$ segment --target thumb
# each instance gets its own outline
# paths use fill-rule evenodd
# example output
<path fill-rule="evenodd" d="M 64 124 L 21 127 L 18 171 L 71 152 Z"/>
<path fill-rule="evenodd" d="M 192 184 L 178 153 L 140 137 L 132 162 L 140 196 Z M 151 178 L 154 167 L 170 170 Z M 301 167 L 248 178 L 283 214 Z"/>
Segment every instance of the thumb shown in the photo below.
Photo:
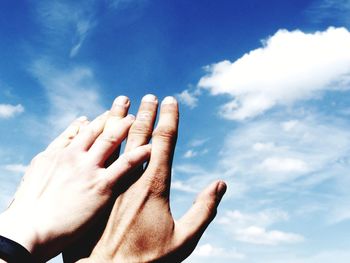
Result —
<path fill-rule="evenodd" d="M 217 208 L 225 192 L 227 187 L 224 181 L 216 181 L 211 184 L 200 193 L 196 199 L 193 205 L 189 210 L 177 223 L 180 239 L 184 242 L 193 244 L 193 250 L 203 233 L 210 223 L 216 216 Z"/>

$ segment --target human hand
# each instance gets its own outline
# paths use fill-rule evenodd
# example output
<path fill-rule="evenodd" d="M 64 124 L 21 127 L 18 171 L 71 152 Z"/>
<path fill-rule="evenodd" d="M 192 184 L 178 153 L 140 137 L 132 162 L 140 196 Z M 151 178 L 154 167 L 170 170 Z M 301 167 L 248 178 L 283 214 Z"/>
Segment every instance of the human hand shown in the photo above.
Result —
<path fill-rule="evenodd" d="M 90 123 L 84 118 L 79 119 L 75 122 L 55 140 L 50 144 L 46 150 L 35 157 L 29 167 L 10 207 L 0 215 L 0 234 L 15 241 L 25 247 L 39 261 L 45 261 L 62 251 L 64 247 L 70 243 L 89 227 L 102 211 L 112 196 L 115 189 L 120 181 L 130 170 L 146 161 L 150 154 L 150 145 L 138 147 L 122 155 L 107 168 L 104 167 L 106 160 L 116 149 L 126 137 L 129 129 L 134 120 L 133 116 L 128 116 L 124 118 L 106 112 Z M 122 97 L 115 101 L 121 103 L 120 108 L 128 109 L 129 101 Z"/>
<path fill-rule="evenodd" d="M 180 262 L 191 254 L 206 228 L 215 216 L 217 207 L 226 189 L 225 183 L 221 181 L 214 182 L 199 195 L 191 209 L 179 220 L 175 221 L 171 213 L 169 202 L 169 197 L 172 161 L 175 147 L 178 127 L 178 105 L 174 98 L 168 97 L 163 101 L 160 112 L 160 116 L 158 124 L 152 135 L 153 125 L 156 116 L 157 104 L 156 98 L 151 101 L 148 94 L 148 101 L 143 100 L 136 118 L 129 132 L 128 139 L 125 152 L 128 152 L 147 142 L 152 136 L 152 143 L 151 158 L 145 171 L 131 176 L 136 178 L 143 174 L 126 192 L 119 196 L 115 203 L 102 236 L 93 249 L 89 257 L 79 261 L 80 263 L 89 262 Z M 82 249 L 77 245 L 71 247 L 71 251 Z"/>

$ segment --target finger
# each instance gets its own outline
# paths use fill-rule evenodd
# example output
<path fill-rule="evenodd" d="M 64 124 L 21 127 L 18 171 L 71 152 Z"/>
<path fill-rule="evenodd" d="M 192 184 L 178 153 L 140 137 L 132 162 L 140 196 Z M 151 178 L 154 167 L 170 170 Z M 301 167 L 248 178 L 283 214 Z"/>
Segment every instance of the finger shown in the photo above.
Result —
<path fill-rule="evenodd" d="M 69 147 L 76 148 L 86 151 L 87 151 L 94 142 L 98 136 L 102 133 L 106 121 L 108 117 L 109 111 L 106 111 L 106 112 L 102 114 L 96 118 L 85 127 L 72 141 L 69 146 Z"/>
<path fill-rule="evenodd" d="M 130 105 L 130 101 L 128 97 L 124 96 L 118 96 L 114 101 L 110 111 L 110 116 L 113 116 L 120 119 L 125 117 L 127 115 Z M 109 156 L 105 162 L 104 166 L 107 167 L 113 163 L 119 156 L 120 152 L 120 147 L 117 147 L 115 151 Z"/>
<path fill-rule="evenodd" d="M 66 147 L 74 138 L 78 133 L 81 127 L 87 123 L 88 123 L 88 120 L 86 116 L 81 116 L 74 121 L 68 126 L 64 132 L 59 135 L 56 139 L 51 142 L 47 148 L 47 150 L 51 150 Z"/>
<path fill-rule="evenodd" d="M 127 142 L 125 148 L 125 153 L 137 147 L 148 143 L 151 137 L 156 116 L 158 103 L 157 99 L 153 94 L 149 94 L 144 96 L 141 102 L 136 118 L 129 131 L 128 136 Z"/>
<path fill-rule="evenodd" d="M 130 101 L 128 97 L 121 95 L 123 96 L 118 96 L 114 101 L 112 106 L 110 110 L 110 116 L 114 116 L 116 117 L 123 118 L 127 115 L 130 105 Z"/>
<path fill-rule="evenodd" d="M 170 177 L 172 161 L 177 137 L 179 112 L 178 114 L 178 104 L 174 97 L 166 97 L 161 104 L 160 115 L 157 126 L 152 135 L 152 147 L 151 158 L 147 168 L 147 174 L 145 179 L 150 181 L 154 192 L 163 196 L 168 196 L 170 184 Z"/>
<path fill-rule="evenodd" d="M 217 208 L 227 188 L 226 184 L 222 181 L 217 181 L 210 185 L 199 194 L 190 210 L 177 222 L 176 227 L 177 234 L 179 237 L 180 242 L 189 241 L 195 246 L 199 240 L 205 230 L 210 223 L 216 216 Z"/>
<path fill-rule="evenodd" d="M 121 155 L 110 167 L 106 168 L 107 177 L 107 183 L 109 187 L 113 187 L 117 182 L 122 177 L 132 170 L 140 165 L 149 159 L 151 152 L 151 145 L 143 145 Z"/>
<path fill-rule="evenodd" d="M 106 122 L 103 132 L 100 134 L 89 150 L 89 154 L 96 163 L 101 166 L 104 166 L 105 162 L 112 153 L 113 153 L 126 137 L 131 126 L 134 121 L 135 117 L 133 115 L 129 115 L 123 119 L 119 119 L 119 117 L 110 116 Z"/>

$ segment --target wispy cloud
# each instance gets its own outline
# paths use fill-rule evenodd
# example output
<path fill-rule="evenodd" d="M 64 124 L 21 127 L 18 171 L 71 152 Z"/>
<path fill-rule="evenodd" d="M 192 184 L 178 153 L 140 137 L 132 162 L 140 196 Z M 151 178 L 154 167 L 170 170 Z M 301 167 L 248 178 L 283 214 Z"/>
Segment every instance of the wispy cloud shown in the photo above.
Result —
<path fill-rule="evenodd" d="M 7 119 L 15 116 L 19 114 L 24 112 L 24 107 L 20 104 L 15 105 L 7 104 L 0 104 L 0 118 Z"/>
<path fill-rule="evenodd" d="M 197 189 L 179 180 L 174 179 L 171 184 L 171 188 L 178 191 L 190 193 L 197 193 Z"/>
<path fill-rule="evenodd" d="M 221 160 L 217 166 L 233 176 L 234 180 L 246 185 L 246 189 L 257 188 L 273 189 L 277 186 L 288 183 L 288 187 L 309 187 L 331 178 L 335 179 L 350 168 L 350 164 L 346 161 L 350 153 L 350 137 L 346 123 L 333 118 L 333 122 L 324 117 L 311 115 L 297 120 L 281 120 L 270 117 L 265 120 L 244 125 L 232 132 L 226 139 L 221 154 Z M 322 137 L 322 143 L 319 142 Z"/>
<path fill-rule="evenodd" d="M 194 139 L 189 142 L 189 146 L 194 147 L 199 147 L 203 145 L 210 140 L 208 139 L 210 138 L 201 138 L 197 139 Z"/>
<path fill-rule="evenodd" d="M 27 169 L 27 166 L 22 164 L 7 164 L 3 166 L 4 170 L 8 171 L 9 172 L 22 174 L 23 175 Z"/>
<path fill-rule="evenodd" d="M 71 49 L 70 53 L 70 57 L 73 57 L 77 55 L 87 35 L 89 31 L 93 26 L 93 23 L 90 21 L 92 20 L 79 20 L 76 25 L 76 39 L 75 44 Z"/>
<path fill-rule="evenodd" d="M 303 241 L 304 237 L 299 234 L 281 231 L 279 230 L 269 230 L 268 227 L 278 222 L 282 221 L 286 221 L 288 219 L 288 215 L 286 212 L 278 210 L 269 210 L 263 211 L 256 213 L 243 213 L 237 210 L 233 211 L 226 211 L 226 215 L 222 217 L 217 221 L 232 232 L 234 239 L 240 241 L 248 243 L 266 245 L 276 245 L 288 243 L 295 243 Z"/>
<path fill-rule="evenodd" d="M 145 4 L 148 0 L 108 0 L 109 4 L 109 6 L 115 9 L 121 9 L 133 7 L 138 6 Z"/>
<path fill-rule="evenodd" d="M 50 133 L 56 133 L 65 127 L 75 118 L 81 115 L 86 115 L 92 117 L 103 112 L 104 110 L 100 103 L 99 90 L 100 88 L 94 77 L 92 70 L 86 67 L 74 67 L 70 69 L 59 69 L 54 67 L 47 60 L 37 60 L 34 64 L 31 70 L 32 74 L 36 77 L 44 90 L 48 99 L 50 108 L 47 120 L 49 127 Z"/>
<path fill-rule="evenodd" d="M 343 24 L 345 26 L 350 26 L 350 0 L 317 0 L 312 3 L 311 7 L 306 10 L 306 13 L 310 19 L 312 21 L 316 23 L 329 22 L 334 22 Z"/>
<path fill-rule="evenodd" d="M 212 95 L 226 94 L 233 99 L 221 107 L 220 114 L 225 118 L 233 120 L 244 120 L 261 114 L 278 105 L 291 105 L 296 102 L 319 97 L 322 91 L 331 90 L 345 90 L 350 88 L 350 54 L 349 50 L 350 42 L 350 32 L 344 28 L 330 28 L 324 32 L 304 33 L 298 30 L 294 31 L 280 30 L 274 35 L 263 41 L 263 47 L 249 52 L 236 61 L 232 62 L 226 60 L 207 67 L 208 74 L 199 80 L 198 87 L 209 90 Z"/>
<path fill-rule="evenodd" d="M 186 158 L 192 158 L 198 155 L 198 152 L 193 150 L 187 150 L 184 155 L 183 157 Z"/>
<path fill-rule="evenodd" d="M 37 1 L 37 8 L 38 20 L 43 27 L 45 36 L 44 41 L 51 45 L 55 45 L 55 50 L 59 47 L 65 47 L 69 50 L 65 50 L 71 58 L 77 55 L 84 41 L 91 30 L 96 24 L 95 18 L 96 8 L 96 1 L 92 0 L 84 1 L 74 1 L 76 2 L 52 0 L 54 1 Z"/>

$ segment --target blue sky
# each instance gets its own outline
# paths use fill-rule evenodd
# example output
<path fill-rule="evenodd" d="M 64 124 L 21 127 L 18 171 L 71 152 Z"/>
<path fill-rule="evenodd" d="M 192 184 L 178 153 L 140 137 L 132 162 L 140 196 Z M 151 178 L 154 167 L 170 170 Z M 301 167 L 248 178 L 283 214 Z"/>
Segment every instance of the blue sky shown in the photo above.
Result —
<path fill-rule="evenodd" d="M 348 189 L 350 182 L 350 31 L 350 0 L 276 1 L 182 0 L 172 1 L 152 0 L 22 1 L 4 0 L 0 4 L 0 207 L 4 209 L 30 160 L 75 117 L 85 114 L 91 118 L 108 108 L 116 95 L 128 95 L 132 102 L 131 112 L 135 113 L 143 94 L 154 93 L 161 99 L 168 95 L 176 95 L 181 103 L 181 119 L 179 139 L 173 169 L 172 200 L 173 213 L 178 218 L 190 205 L 197 192 L 214 179 L 221 178 L 227 181 L 229 187 L 217 217 L 203 237 L 197 249 L 187 262 L 309 263 L 350 262 L 350 196 Z"/>

